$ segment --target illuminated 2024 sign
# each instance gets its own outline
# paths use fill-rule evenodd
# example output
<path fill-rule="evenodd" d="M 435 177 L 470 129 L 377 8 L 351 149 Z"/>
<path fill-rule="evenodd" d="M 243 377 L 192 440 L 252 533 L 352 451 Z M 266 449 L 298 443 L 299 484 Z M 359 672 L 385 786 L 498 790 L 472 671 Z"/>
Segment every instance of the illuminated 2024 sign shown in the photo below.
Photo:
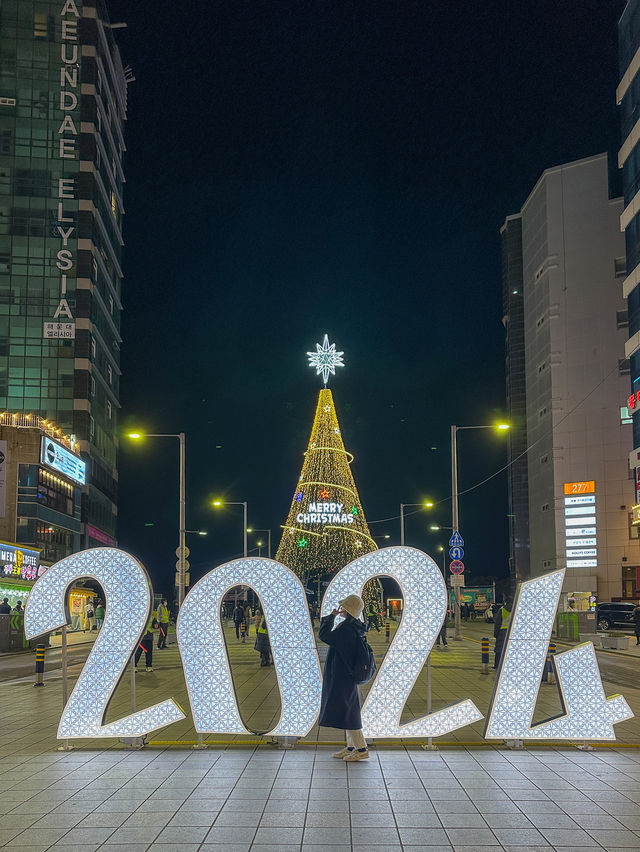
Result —
<path fill-rule="evenodd" d="M 239 712 L 223 634 L 221 603 L 226 592 L 235 585 L 249 585 L 260 596 L 269 631 L 282 702 L 280 719 L 269 735 L 305 736 L 313 726 L 320 708 L 321 674 L 304 588 L 294 573 L 272 559 L 246 558 L 232 561 L 209 572 L 188 593 L 178 619 L 177 635 L 195 727 L 198 733 L 248 733 Z M 56 629 L 69 622 L 68 592 L 73 582 L 88 575 L 103 586 L 107 617 L 60 719 L 58 738 L 139 737 L 186 717 L 172 698 L 105 725 L 108 703 L 149 621 L 152 601 L 149 579 L 143 567 L 130 555 L 112 548 L 96 548 L 63 559 L 39 578 L 26 603 L 25 632 L 30 639 Z M 525 739 L 615 740 L 613 725 L 633 716 L 623 696 L 605 697 L 592 643 L 583 644 L 554 657 L 564 714 L 536 725 L 531 724 L 564 573 L 557 571 L 520 585 L 484 733 L 486 739 Z M 361 710 L 365 737 L 437 737 L 482 719 L 482 714 L 470 700 L 463 700 L 401 725 L 403 707 L 421 671 L 446 614 L 446 587 L 436 563 L 423 552 L 407 547 L 392 547 L 370 553 L 350 563 L 333 578 L 325 594 L 322 610 L 325 615 L 347 594 L 361 591 L 368 579 L 389 575 L 400 584 L 405 600 L 403 618 Z"/>

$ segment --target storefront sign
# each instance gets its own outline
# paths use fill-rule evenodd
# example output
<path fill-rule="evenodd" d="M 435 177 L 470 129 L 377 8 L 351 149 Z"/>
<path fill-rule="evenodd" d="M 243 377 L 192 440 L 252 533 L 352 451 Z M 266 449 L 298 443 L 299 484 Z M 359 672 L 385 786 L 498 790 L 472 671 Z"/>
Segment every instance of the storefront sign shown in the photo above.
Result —
<path fill-rule="evenodd" d="M 564 483 L 565 556 L 567 568 L 597 568 L 598 564 L 597 556 L 596 509 L 595 481 Z M 586 540 L 588 549 L 584 549 Z M 585 524 L 594 525 L 589 527 Z"/>
<path fill-rule="evenodd" d="M 286 566 L 269 559 L 243 557 L 210 571 L 187 595 L 178 619 L 178 639 L 196 732 L 248 733 L 238 711 L 220 617 L 221 603 L 228 589 L 243 584 L 255 589 L 263 602 L 281 695 L 281 719 L 268 735 L 303 736 L 313 727 L 319 710 L 321 687 L 320 668 L 304 592 L 299 579 Z M 81 577 L 93 577 L 103 588 L 106 601 L 106 620 L 63 713 L 58 730 L 58 738 L 139 737 L 186 717 L 172 698 L 105 725 L 109 701 L 149 621 L 152 597 L 148 574 L 134 558 L 117 549 L 96 548 L 64 558 L 39 579 L 28 598 L 25 617 L 25 634 L 30 639 L 61 627 L 67 619 L 66 594 L 72 583 Z M 532 726 L 532 720 L 565 571 L 561 569 L 520 585 L 485 728 L 485 739 L 518 739 L 615 740 L 614 724 L 633 717 L 623 696 L 605 697 L 592 643 L 585 643 L 553 657 L 564 713 Z M 385 575 L 399 583 L 404 599 L 403 617 L 361 709 L 365 737 L 437 737 L 483 718 L 475 704 L 467 698 L 401 725 L 403 707 L 440 631 L 446 612 L 446 588 L 438 566 L 428 555 L 409 547 L 391 547 L 364 555 L 340 570 L 328 585 L 321 608 L 325 616 L 348 594 L 361 591 L 368 580 Z"/>
<path fill-rule="evenodd" d="M 49 437 L 43 435 L 41 443 L 41 463 L 62 474 L 78 484 L 83 485 L 86 483 L 86 462 Z"/>
<path fill-rule="evenodd" d="M 45 566 L 39 566 L 40 551 L 0 542 L 0 568 L 3 577 L 12 577 L 35 581 L 45 570 Z"/>
<path fill-rule="evenodd" d="M 87 532 L 89 536 L 95 540 L 100 542 L 105 545 L 113 547 L 117 544 L 116 540 L 98 528 L 88 523 L 87 528 Z"/>

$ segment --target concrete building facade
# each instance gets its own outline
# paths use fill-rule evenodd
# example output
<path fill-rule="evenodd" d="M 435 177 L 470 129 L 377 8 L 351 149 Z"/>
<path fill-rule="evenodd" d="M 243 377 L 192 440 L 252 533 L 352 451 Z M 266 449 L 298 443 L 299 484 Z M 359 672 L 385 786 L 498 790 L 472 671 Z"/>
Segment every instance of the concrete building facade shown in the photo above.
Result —
<path fill-rule="evenodd" d="M 565 592 L 594 593 L 601 600 L 636 596 L 640 559 L 640 544 L 631 519 L 635 496 L 628 460 L 632 444 L 632 429 L 625 405 L 628 396 L 629 364 L 623 353 L 627 334 L 627 308 L 620 285 L 625 274 L 624 239 L 619 227 L 623 200 L 609 198 L 607 158 L 604 154 L 545 170 L 517 216 L 506 219 L 502 236 L 511 235 L 511 282 L 518 262 L 522 270 L 521 321 L 512 324 L 510 319 L 520 294 L 513 292 L 505 319 L 510 338 L 507 350 L 508 373 L 524 380 L 524 395 L 520 389 L 517 404 L 524 403 L 525 419 L 517 424 L 519 445 L 511 447 L 511 462 L 521 453 L 522 435 L 526 433 L 527 504 L 511 504 L 515 527 L 519 524 L 518 512 L 527 511 L 531 577 L 558 568 L 566 568 Z M 524 362 L 511 358 L 523 348 Z M 521 230 L 519 250 L 516 226 L 519 220 Z"/>

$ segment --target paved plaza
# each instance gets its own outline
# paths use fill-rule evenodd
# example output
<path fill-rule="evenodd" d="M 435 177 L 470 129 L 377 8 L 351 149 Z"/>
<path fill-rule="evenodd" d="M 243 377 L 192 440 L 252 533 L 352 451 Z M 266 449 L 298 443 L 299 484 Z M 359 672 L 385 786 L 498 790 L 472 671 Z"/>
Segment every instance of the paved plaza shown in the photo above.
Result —
<path fill-rule="evenodd" d="M 53 662 L 45 674 L 46 688 L 34 690 L 32 676 L 4 678 L 0 686 L 3 699 L 3 755 L 0 759 L 0 845 L 10 850 L 125 851 L 163 850 L 167 852 L 304 850 L 427 849 L 431 852 L 490 850 L 640 849 L 640 747 L 640 689 L 637 657 L 598 652 L 606 695 L 622 691 L 637 717 L 616 727 L 618 745 L 585 752 L 569 746 L 532 747 L 520 752 L 482 743 L 483 721 L 447 735 L 437 751 L 427 751 L 414 741 L 374 742 L 369 761 L 349 765 L 330 757 L 341 737 L 338 731 L 315 727 L 295 750 L 281 750 L 258 734 L 242 737 L 206 736 L 207 750 L 193 750 L 196 741 L 177 646 L 154 653 L 154 671 L 136 675 L 136 705 L 138 709 L 172 696 L 185 710 L 187 718 L 150 736 L 146 748 L 132 751 L 116 740 L 80 741 L 72 752 L 57 751 L 56 729 L 62 706 L 61 672 Z M 477 636 L 491 632 L 479 624 L 464 627 L 465 639 L 432 652 L 432 709 L 469 697 L 486 714 L 495 674 L 482 674 Z M 242 645 L 229 630 L 227 640 L 240 708 L 248 729 L 266 732 L 279 718 L 280 700 L 274 668 L 260 668 L 253 635 Z M 404 709 L 403 722 L 427 712 L 426 673 L 424 669 Z M 131 713 L 131 680 L 128 672 L 115 692 L 106 721 Z M 536 720 L 560 711 L 557 687 L 545 684 L 541 688 Z M 369 634 L 379 661 L 386 650 L 384 634 Z M 76 661 L 69 668 L 70 688 L 82 667 Z"/>

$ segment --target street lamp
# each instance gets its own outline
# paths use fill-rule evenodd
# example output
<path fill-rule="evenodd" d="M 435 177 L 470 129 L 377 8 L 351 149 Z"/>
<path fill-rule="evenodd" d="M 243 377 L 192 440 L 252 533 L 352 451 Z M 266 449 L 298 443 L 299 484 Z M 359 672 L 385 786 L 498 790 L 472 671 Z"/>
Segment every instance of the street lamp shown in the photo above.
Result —
<path fill-rule="evenodd" d="M 231 501 L 213 500 L 212 505 L 216 508 L 218 508 L 229 505 L 236 505 L 243 506 L 243 554 L 246 559 L 247 556 L 247 536 L 248 530 L 247 525 L 248 505 L 246 501 Z"/>
<path fill-rule="evenodd" d="M 510 424 L 504 423 L 489 425 L 465 426 L 451 425 L 451 470 L 452 492 L 452 528 L 454 532 L 459 530 L 458 501 L 458 472 L 457 449 L 457 431 L 473 429 L 496 429 L 499 431 L 506 431 L 510 428 Z M 458 640 L 462 639 L 461 630 L 460 605 L 460 586 L 454 586 L 455 606 L 455 634 L 454 638 Z"/>
<path fill-rule="evenodd" d="M 205 536 L 209 535 L 207 531 L 197 530 L 185 530 L 185 533 L 190 534 L 196 534 L 200 536 Z"/>
<path fill-rule="evenodd" d="M 186 460 L 185 433 L 146 433 L 132 432 L 127 436 L 133 440 L 139 440 L 145 438 L 177 438 L 179 442 L 179 543 L 177 551 L 178 557 L 178 607 L 181 608 L 185 596 L 186 576 L 186 554 L 185 550 L 186 516 Z"/>
<path fill-rule="evenodd" d="M 401 533 L 400 540 L 401 546 L 404 546 L 405 540 L 404 509 L 408 507 L 419 507 L 428 509 L 433 508 L 434 504 L 431 500 L 427 500 L 420 503 L 400 503 L 400 519 Z"/>
<path fill-rule="evenodd" d="M 267 533 L 268 538 L 267 547 L 268 552 L 267 554 L 268 558 L 271 558 L 271 529 L 266 529 L 251 528 L 247 529 L 247 533 L 260 532 Z M 260 548 L 262 546 L 260 542 L 257 543 Z"/>

